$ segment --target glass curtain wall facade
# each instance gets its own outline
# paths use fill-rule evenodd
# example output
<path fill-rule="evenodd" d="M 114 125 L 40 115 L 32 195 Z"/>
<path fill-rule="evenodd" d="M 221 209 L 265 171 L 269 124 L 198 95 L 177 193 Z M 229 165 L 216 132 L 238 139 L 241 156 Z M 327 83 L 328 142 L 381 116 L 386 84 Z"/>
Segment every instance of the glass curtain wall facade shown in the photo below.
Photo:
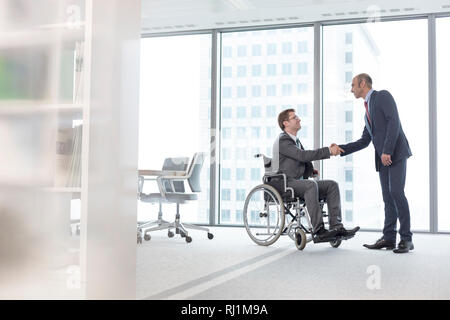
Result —
<path fill-rule="evenodd" d="M 334 142 L 341 144 L 357 140 L 361 137 L 365 125 L 364 118 L 365 111 L 363 99 L 356 99 L 350 90 L 352 78 L 359 73 L 367 73 L 372 77 L 374 90 L 388 90 L 393 96 L 396 102 L 403 130 L 408 139 L 413 155 L 408 161 L 405 192 L 410 206 L 412 230 L 429 230 L 429 175 L 428 78 L 427 19 L 416 20 L 324 26 L 323 34 L 323 146 Z M 370 229 L 383 229 L 384 207 L 378 173 L 375 170 L 374 149 L 371 143 L 367 148 L 346 157 L 341 157 L 323 162 L 324 178 L 336 180 L 341 188 L 343 216 L 345 222 Z"/>
<path fill-rule="evenodd" d="M 243 225 L 243 209 L 246 196 L 253 187 L 262 183 L 264 168 L 261 158 L 254 158 L 255 154 L 261 153 L 272 158 L 272 146 L 281 131 L 277 121 L 278 114 L 283 110 L 293 108 L 302 120 L 302 128 L 297 135 L 306 148 L 313 148 L 313 61 L 313 27 L 276 29 L 272 30 L 222 33 L 221 72 L 221 109 L 220 114 L 221 136 L 219 223 Z"/>
<path fill-rule="evenodd" d="M 217 62 L 218 90 L 216 141 L 220 156 L 216 164 L 216 184 L 215 212 L 210 212 L 210 176 L 209 157 L 203 168 L 201 200 L 188 209 L 182 218 L 195 223 L 208 223 L 212 220 L 222 225 L 243 225 L 242 212 L 245 199 L 250 190 L 261 182 L 264 168 L 261 160 L 253 157 L 258 152 L 272 157 L 273 142 L 281 131 L 276 121 L 279 112 L 287 108 L 294 108 L 302 121 L 302 128 L 298 136 L 306 148 L 312 149 L 314 145 L 314 58 L 321 59 L 322 99 L 320 145 L 342 144 L 359 139 L 364 127 L 364 107 L 362 99 L 356 100 L 350 91 L 352 78 L 363 71 L 372 75 L 374 90 L 388 90 L 396 101 L 403 129 L 408 139 L 413 155 L 409 160 L 405 192 L 410 204 L 412 230 L 417 231 L 430 231 L 430 221 L 434 219 L 430 206 L 430 192 L 429 126 L 429 92 L 428 21 L 426 17 L 383 22 L 322 25 L 321 56 L 314 57 L 314 27 L 297 27 L 248 31 L 218 32 L 218 58 Z M 212 34 L 147 38 L 142 40 L 142 52 L 139 169 L 160 169 L 164 158 L 170 156 L 191 156 L 196 151 L 211 152 L 210 139 L 212 106 L 211 101 L 211 66 L 214 59 L 211 55 Z M 358 225 L 366 229 L 383 229 L 384 208 L 378 174 L 375 170 L 373 145 L 369 145 L 366 149 L 347 157 L 336 157 L 323 161 L 321 179 L 334 179 L 340 184 L 343 220 L 346 226 Z M 450 18 L 436 18 L 437 90 L 438 231 L 450 231 L 450 220 L 445 209 L 446 182 L 450 172 L 445 165 L 446 154 L 445 137 L 450 134 L 445 123 L 448 113 L 445 103 L 446 75 L 450 67 L 447 57 L 450 53 L 447 39 L 450 32 Z M 139 218 L 154 218 L 158 208 L 140 204 Z"/>

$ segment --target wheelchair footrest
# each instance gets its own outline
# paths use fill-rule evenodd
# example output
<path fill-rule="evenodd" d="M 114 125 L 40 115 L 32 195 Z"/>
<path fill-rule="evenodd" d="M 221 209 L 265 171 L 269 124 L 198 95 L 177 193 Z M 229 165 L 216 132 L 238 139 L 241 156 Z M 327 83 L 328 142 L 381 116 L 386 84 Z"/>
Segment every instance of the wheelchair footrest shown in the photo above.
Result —
<path fill-rule="evenodd" d="M 352 238 L 356 235 L 354 234 L 352 235 L 344 236 L 336 237 L 336 240 L 347 240 Z"/>
<path fill-rule="evenodd" d="M 313 237 L 313 242 L 315 243 L 332 242 L 332 241 L 334 242 L 340 240 L 347 240 L 352 238 L 356 235 L 354 234 L 352 235 L 345 236 L 341 236 L 326 238 L 320 239 L 322 238 Z"/>

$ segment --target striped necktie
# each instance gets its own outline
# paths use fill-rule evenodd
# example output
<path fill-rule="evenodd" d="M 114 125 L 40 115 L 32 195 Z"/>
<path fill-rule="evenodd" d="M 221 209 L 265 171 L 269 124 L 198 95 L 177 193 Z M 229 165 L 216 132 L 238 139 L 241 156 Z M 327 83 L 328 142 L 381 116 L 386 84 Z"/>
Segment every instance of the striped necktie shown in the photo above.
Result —
<path fill-rule="evenodd" d="M 297 137 L 296 139 L 296 143 L 297 147 L 298 147 L 303 150 L 303 148 L 301 144 L 299 139 Z"/>

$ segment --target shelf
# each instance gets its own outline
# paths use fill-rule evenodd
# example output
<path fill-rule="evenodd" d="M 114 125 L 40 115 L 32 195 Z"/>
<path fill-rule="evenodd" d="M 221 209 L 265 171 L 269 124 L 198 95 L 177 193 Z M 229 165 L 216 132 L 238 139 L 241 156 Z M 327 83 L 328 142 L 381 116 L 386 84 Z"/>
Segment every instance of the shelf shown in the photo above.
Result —
<path fill-rule="evenodd" d="M 81 187 L 50 187 L 46 188 L 42 188 L 43 191 L 57 193 L 81 193 Z"/>
<path fill-rule="evenodd" d="M 62 112 L 83 112 L 83 104 L 69 104 L 71 103 L 63 104 L 37 103 L 34 101 L 4 101 L 0 100 L 0 115 L 17 115 L 34 113 L 51 112 L 59 111 Z"/>
<path fill-rule="evenodd" d="M 16 31 L 16 30 L 8 32 L 0 32 L 0 49 L 7 49 L 53 45 L 60 43 L 70 42 L 73 43 L 84 39 L 84 25 L 77 26 L 76 28 L 70 28 L 65 24 L 60 24 L 50 27 L 38 27 L 30 29 Z"/>

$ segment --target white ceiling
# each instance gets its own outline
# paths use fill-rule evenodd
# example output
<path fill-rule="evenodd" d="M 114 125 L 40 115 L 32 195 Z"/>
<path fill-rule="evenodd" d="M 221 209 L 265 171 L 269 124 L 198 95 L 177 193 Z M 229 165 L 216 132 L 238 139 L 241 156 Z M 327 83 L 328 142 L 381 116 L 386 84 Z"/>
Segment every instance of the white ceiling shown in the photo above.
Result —
<path fill-rule="evenodd" d="M 323 0 L 142 0 L 142 33 L 176 32 L 190 30 L 218 29 L 239 27 L 269 25 L 297 23 L 360 18 L 369 19 L 373 21 L 381 17 L 422 14 L 427 13 L 450 12 L 450 0 Z"/>

